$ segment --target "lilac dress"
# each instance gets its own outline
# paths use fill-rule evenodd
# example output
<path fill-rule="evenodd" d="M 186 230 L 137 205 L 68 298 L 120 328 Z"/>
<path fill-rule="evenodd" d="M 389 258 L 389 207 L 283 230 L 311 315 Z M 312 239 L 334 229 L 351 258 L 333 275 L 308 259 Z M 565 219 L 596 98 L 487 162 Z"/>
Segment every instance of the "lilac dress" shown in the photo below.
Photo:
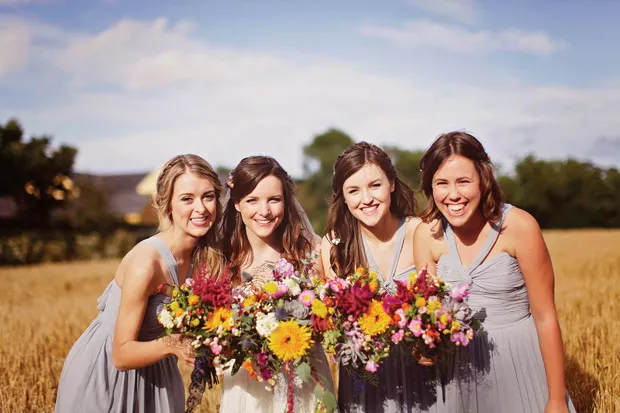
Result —
<path fill-rule="evenodd" d="M 419 365 L 412 355 L 406 354 L 400 346 L 394 346 L 388 359 L 384 360 L 377 374 L 379 378 L 377 387 L 350 376 L 344 367 L 339 369 L 338 403 L 340 412 L 353 412 L 357 413 L 368 412 L 384 413 L 413 412 L 424 412 L 433 411 L 436 397 L 433 379 L 435 369 Z M 396 289 L 395 281 L 408 281 L 411 272 L 415 271 L 415 266 L 411 266 L 397 274 L 396 270 L 405 239 L 406 229 L 406 222 L 402 220 L 397 231 L 397 238 L 394 249 L 389 278 L 385 281 L 379 272 L 378 268 L 365 239 L 363 239 L 365 254 L 371 269 L 378 273 L 382 289 L 391 293 L 395 293 Z"/>
<path fill-rule="evenodd" d="M 66 358 L 61 375 L 55 409 L 56 413 L 142 412 L 147 413 L 175 413 L 184 411 L 185 397 L 184 387 L 175 356 L 169 356 L 146 367 L 123 371 L 116 370 L 112 362 L 113 335 L 121 298 L 121 290 L 115 280 L 112 280 L 98 300 L 99 314 L 74 345 Z M 170 303 L 170 297 L 160 294 L 149 297 L 141 327 L 138 336 L 138 341 L 148 341 L 161 337 L 164 328 L 159 324 L 157 317 L 164 303 Z M 143 241 L 157 249 L 166 264 L 171 278 L 175 285 L 179 284 L 177 263 L 172 253 L 164 241 L 155 236 Z"/>
<path fill-rule="evenodd" d="M 485 244 L 468 268 L 464 268 L 458 254 L 455 236 L 449 224 L 444 220 L 444 237 L 450 252 L 441 256 L 437 264 L 437 274 L 453 286 L 464 281 L 471 283 L 471 293 L 467 300 L 476 317 L 481 320 L 484 330 L 469 345 L 440 365 L 437 411 L 449 413 L 470 412 L 533 413 L 544 412 L 548 397 L 547 382 L 536 329 L 530 310 L 527 292 L 523 276 L 517 260 L 506 252 L 486 258 L 498 239 L 504 219 L 512 206 L 505 204 L 501 220 L 493 225 Z M 576 412 L 567 394 L 566 398 L 570 412 Z"/>

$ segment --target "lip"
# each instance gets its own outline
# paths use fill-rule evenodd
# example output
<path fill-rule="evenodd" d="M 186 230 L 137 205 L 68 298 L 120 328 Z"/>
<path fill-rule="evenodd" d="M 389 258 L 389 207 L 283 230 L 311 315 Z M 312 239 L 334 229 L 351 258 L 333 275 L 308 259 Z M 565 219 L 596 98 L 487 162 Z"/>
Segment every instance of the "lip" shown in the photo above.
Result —
<path fill-rule="evenodd" d="M 462 216 L 466 213 L 468 204 L 466 201 L 465 203 L 451 204 L 444 204 L 446 208 L 446 210 L 449 216 L 454 217 L 458 217 Z M 453 207 L 457 207 L 456 209 Z"/>
<path fill-rule="evenodd" d="M 253 219 L 253 221 L 260 227 L 264 227 L 262 228 L 269 227 L 277 220 L 274 218 L 271 219 L 260 219 L 262 220 L 257 219 Z"/>
<path fill-rule="evenodd" d="M 376 205 L 367 206 L 360 208 L 360 211 L 365 215 L 369 216 L 375 214 L 378 210 L 379 204 L 374 204 Z"/>
<path fill-rule="evenodd" d="M 190 221 L 193 226 L 200 227 L 205 227 L 209 225 L 210 225 L 210 220 L 206 217 L 194 217 L 190 218 Z"/>

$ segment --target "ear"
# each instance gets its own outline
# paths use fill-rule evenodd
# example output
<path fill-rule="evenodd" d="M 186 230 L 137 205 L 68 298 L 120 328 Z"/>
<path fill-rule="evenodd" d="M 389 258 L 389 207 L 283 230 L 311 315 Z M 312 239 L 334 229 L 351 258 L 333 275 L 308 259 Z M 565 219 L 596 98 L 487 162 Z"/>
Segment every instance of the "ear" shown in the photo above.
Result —
<path fill-rule="evenodd" d="M 237 212 L 240 212 L 239 202 L 235 202 L 234 205 L 235 208 Z"/>
<path fill-rule="evenodd" d="M 390 192 L 394 192 L 395 188 L 395 181 L 391 181 L 390 184 Z"/>

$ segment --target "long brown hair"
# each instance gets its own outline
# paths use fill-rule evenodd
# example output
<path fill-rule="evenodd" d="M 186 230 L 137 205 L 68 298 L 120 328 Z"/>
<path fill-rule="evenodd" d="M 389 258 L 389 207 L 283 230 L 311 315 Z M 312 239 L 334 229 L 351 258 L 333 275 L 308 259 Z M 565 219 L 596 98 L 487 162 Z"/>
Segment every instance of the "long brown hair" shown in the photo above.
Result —
<path fill-rule="evenodd" d="M 460 131 L 456 131 L 440 135 L 433 143 L 420 160 L 420 168 L 422 172 L 421 187 L 428 200 L 427 206 L 420 216 L 423 221 L 427 223 L 440 218 L 441 214 L 434 201 L 432 183 L 434 175 L 444 162 L 452 156 L 457 155 L 470 159 L 474 164 L 480 178 L 481 201 L 480 206 L 481 212 L 487 221 L 494 222 L 501 218 L 504 201 L 504 195 L 494 175 L 492 163 L 482 144 L 473 135 Z"/>
<path fill-rule="evenodd" d="M 187 154 L 173 157 L 164 164 L 158 176 L 156 186 L 156 192 L 153 202 L 159 217 L 159 232 L 171 227 L 172 221 L 172 209 L 171 205 L 174 187 L 176 180 L 185 173 L 192 173 L 200 177 L 208 179 L 214 187 L 216 199 L 216 215 L 211 228 L 204 236 L 199 239 L 194 255 L 194 263 L 204 263 L 208 275 L 219 275 L 223 270 L 223 256 L 220 249 L 220 234 L 218 230 L 222 216 L 222 208 L 220 198 L 222 187 L 218 175 L 207 161 L 195 154 Z"/>
<path fill-rule="evenodd" d="M 367 164 L 374 164 L 381 168 L 391 183 L 394 183 L 394 190 L 391 194 L 390 213 L 399 218 L 415 216 L 415 202 L 413 190 L 403 181 L 398 176 L 396 170 L 388 154 L 377 146 L 366 142 L 360 142 L 351 146 L 342 154 L 337 159 L 334 166 L 334 173 L 332 181 L 332 195 L 329 206 L 326 231 L 328 240 L 334 245 L 336 239 L 340 239 L 339 243 L 331 247 L 330 256 L 331 268 L 337 275 L 344 276 L 352 273 L 356 267 L 369 265 L 364 252 L 359 222 L 350 212 L 345 202 L 343 188 L 344 182 L 351 176 Z"/>
<path fill-rule="evenodd" d="M 295 187 L 292 179 L 276 160 L 268 156 L 250 156 L 241 160 L 231 173 L 229 180 L 230 197 L 224 208 L 224 214 L 222 224 L 222 236 L 225 241 L 222 248 L 224 255 L 227 259 L 231 277 L 234 283 L 239 283 L 242 266 L 253 259 L 253 254 L 240 213 L 235 209 L 235 203 L 239 202 L 254 190 L 261 180 L 269 176 L 274 176 L 282 182 L 285 207 L 283 220 L 276 230 L 284 257 L 295 265 L 299 265 L 307 253 L 311 252 L 313 247 L 311 235 L 303 230 L 302 219 L 295 200 Z"/>

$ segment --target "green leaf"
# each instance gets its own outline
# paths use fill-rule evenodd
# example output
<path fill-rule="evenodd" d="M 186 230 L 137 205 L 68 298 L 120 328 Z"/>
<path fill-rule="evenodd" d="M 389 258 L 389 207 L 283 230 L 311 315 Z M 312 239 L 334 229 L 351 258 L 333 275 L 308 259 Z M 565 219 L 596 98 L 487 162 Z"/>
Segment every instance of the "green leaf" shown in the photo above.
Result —
<path fill-rule="evenodd" d="M 321 400 L 329 412 L 335 412 L 337 409 L 337 403 L 336 398 L 334 394 L 330 392 L 324 392 Z"/>
<path fill-rule="evenodd" d="M 311 369 L 308 363 L 304 362 L 297 367 L 296 372 L 299 377 L 305 382 L 309 380 L 310 378 L 311 373 Z"/>
<path fill-rule="evenodd" d="M 322 400 L 325 392 L 324 391 L 321 387 L 321 386 L 317 384 L 314 388 L 314 394 L 317 400 Z"/>

